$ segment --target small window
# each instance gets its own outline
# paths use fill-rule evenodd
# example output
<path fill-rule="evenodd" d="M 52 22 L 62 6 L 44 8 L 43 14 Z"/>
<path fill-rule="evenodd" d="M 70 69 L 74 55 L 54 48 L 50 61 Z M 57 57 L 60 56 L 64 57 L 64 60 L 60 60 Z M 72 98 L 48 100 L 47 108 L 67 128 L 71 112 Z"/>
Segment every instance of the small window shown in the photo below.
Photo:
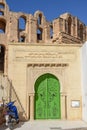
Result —
<path fill-rule="evenodd" d="M 25 31 L 26 25 L 26 20 L 22 17 L 20 17 L 19 20 L 19 30 L 23 31 L 24 29 Z"/>
<path fill-rule="evenodd" d="M 0 8 L 3 9 L 4 9 L 4 4 L 0 3 Z"/>
<path fill-rule="evenodd" d="M 68 34 L 72 35 L 71 34 L 71 26 L 72 20 L 70 16 L 68 19 Z"/>
<path fill-rule="evenodd" d="M 3 29 L 0 29 L 0 33 L 5 33 Z"/>
<path fill-rule="evenodd" d="M 0 46 L 0 54 L 1 52 L 1 44 Z"/>
<path fill-rule="evenodd" d="M 1 10 L 0 12 L 0 16 L 4 15 L 4 14 Z"/>
<path fill-rule="evenodd" d="M 42 40 L 42 31 L 43 30 L 39 29 L 37 31 L 37 40 Z"/>
<path fill-rule="evenodd" d="M 42 14 L 39 14 L 38 19 L 38 24 L 40 25 L 42 22 Z"/>
<path fill-rule="evenodd" d="M 6 29 L 5 31 L 6 25 L 5 21 L 1 19 L 0 22 L 0 33 L 5 33 Z"/>
<path fill-rule="evenodd" d="M 83 39 L 83 25 L 81 23 L 80 28 L 80 33 L 79 31 L 80 35 L 80 38 Z"/>
<path fill-rule="evenodd" d="M 0 45 L 0 71 L 4 71 L 4 60 L 5 50 L 4 46 Z"/>
<path fill-rule="evenodd" d="M 21 36 L 19 40 L 21 42 L 25 42 L 25 37 L 23 36 Z"/>
<path fill-rule="evenodd" d="M 53 36 L 53 28 L 54 27 L 50 26 L 50 37 L 52 40 Z"/>

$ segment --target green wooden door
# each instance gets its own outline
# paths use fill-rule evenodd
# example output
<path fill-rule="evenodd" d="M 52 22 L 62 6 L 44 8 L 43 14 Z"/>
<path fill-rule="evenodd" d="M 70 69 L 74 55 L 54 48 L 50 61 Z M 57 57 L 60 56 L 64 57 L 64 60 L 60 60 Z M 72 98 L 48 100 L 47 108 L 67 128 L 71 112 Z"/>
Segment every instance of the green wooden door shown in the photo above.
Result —
<path fill-rule="evenodd" d="M 45 74 L 41 76 L 37 79 L 37 80 L 35 84 L 35 119 L 59 119 L 61 118 L 60 105 L 60 85 L 58 80 L 54 75 L 50 74 Z"/>

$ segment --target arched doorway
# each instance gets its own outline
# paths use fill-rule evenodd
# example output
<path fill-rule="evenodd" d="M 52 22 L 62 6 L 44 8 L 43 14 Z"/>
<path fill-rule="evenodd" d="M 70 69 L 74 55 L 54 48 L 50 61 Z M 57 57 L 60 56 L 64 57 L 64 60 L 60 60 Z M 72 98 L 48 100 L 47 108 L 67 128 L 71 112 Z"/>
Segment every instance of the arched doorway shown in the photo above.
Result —
<path fill-rule="evenodd" d="M 35 106 L 34 111 L 35 109 L 34 114 L 34 118 L 37 119 L 60 119 L 61 117 L 60 102 L 60 85 L 59 80 L 53 75 L 48 73 L 43 75 L 42 75 L 36 80 L 35 85 L 35 95 L 34 104 Z"/>
<path fill-rule="evenodd" d="M 0 72 L 4 72 L 4 59 L 5 51 L 5 47 L 2 45 L 0 45 Z"/>

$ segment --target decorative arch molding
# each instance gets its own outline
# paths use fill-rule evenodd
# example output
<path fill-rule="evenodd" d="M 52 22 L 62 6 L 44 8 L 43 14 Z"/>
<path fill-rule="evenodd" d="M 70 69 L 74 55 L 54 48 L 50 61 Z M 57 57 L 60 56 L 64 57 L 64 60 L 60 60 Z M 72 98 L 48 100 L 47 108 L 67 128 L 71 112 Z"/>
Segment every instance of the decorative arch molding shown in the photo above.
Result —
<path fill-rule="evenodd" d="M 34 14 L 34 16 L 37 20 L 37 22 L 38 26 L 42 26 L 46 21 L 46 19 L 43 13 L 44 12 L 42 12 L 38 10 L 38 12 L 37 10 Z"/>
<path fill-rule="evenodd" d="M 31 83 L 32 89 L 28 91 L 30 92 L 28 93 L 33 93 L 34 95 L 34 84 L 37 78 L 41 75 L 45 74 L 46 73 L 50 73 L 56 76 L 61 82 L 60 81 L 61 87 L 61 91 L 60 89 L 61 93 L 63 90 L 62 86 L 63 86 L 62 82 L 63 83 L 62 79 L 63 81 L 63 74 L 65 70 L 65 68 L 66 68 L 70 65 L 67 63 L 58 63 L 60 64 L 56 63 L 31 63 L 27 65 L 28 72 L 27 70 L 28 75 L 29 76 L 27 76 L 29 80 L 28 81 L 28 87 L 30 85 L 30 81 Z M 29 75 L 30 74 L 32 75 Z"/>
<path fill-rule="evenodd" d="M 27 104 L 28 118 L 30 118 L 30 120 L 34 120 L 34 101 L 35 91 L 34 86 L 36 81 L 40 76 L 45 74 L 48 73 L 53 75 L 59 80 L 60 84 L 61 88 L 60 86 L 60 90 L 61 102 L 64 104 L 61 107 L 61 117 L 62 119 L 66 119 L 67 117 L 66 109 L 67 110 L 65 103 L 67 100 L 67 94 L 65 90 L 66 84 L 67 79 L 66 78 L 65 76 L 66 72 L 66 68 L 70 65 L 67 63 L 31 63 L 27 65 L 27 90 L 26 88 L 27 92 L 27 100 L 29 104 Z"/>
<path fill-rule="evenodd" d="M 42 12 L 38 10 L 38 11 L 35 12 L 34 15 L 37 19 L 39 15 L 40 15 L 44 16 L 43 12 Z"/>
<path fill-rule="evenodd" d="M 21 14 L 18 15 L 18 19 L 21 17 L 26 20 L 27 18 L 26 14 L 21 13 Z"/>

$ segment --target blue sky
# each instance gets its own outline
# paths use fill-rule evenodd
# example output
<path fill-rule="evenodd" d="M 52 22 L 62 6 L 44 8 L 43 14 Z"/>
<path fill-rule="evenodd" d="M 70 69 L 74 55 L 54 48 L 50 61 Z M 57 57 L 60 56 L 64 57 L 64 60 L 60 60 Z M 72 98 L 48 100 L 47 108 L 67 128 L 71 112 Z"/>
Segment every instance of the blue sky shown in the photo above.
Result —
<path fill-rule="evenodd" d="M 17 12 L 21 12 L 19 11 L 26 13 L 32 14 L 32 16 L 35 12 L 35 11 L 39 10 L 43 12 L 47 20 L 51 21 L 56 18 L 60 16 L 62 14 L 68 12 L 72 14 L 73 16 L 77 16 L 83 23 L 87 25 L 87 0 L 6 0 L 8 5 L 10 6 L 8 7 L 12 10 L 10 11 Z"/>

